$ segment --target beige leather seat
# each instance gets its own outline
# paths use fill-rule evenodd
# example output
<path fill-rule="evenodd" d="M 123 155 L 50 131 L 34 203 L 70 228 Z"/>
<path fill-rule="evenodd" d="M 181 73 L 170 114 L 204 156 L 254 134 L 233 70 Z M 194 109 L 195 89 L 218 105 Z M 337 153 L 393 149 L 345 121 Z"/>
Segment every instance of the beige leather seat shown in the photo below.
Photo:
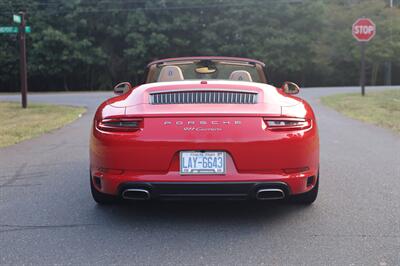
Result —
<path fill-rule="evenodd" d="M 236 70 L 238 71 L 233 71 L 230 75 L 229 79 L 231 80 L 244 81 L 252 82 L 252 78 L 249 72 L 244 70 Z"/>
<path fill-rule="evenodd" d="M 181 69 L 177 66 L 164 66 L 161 70 L 158 78 L 158 82 L 176 81 L 180 81 L 184 80 L 183 74 Z"/>

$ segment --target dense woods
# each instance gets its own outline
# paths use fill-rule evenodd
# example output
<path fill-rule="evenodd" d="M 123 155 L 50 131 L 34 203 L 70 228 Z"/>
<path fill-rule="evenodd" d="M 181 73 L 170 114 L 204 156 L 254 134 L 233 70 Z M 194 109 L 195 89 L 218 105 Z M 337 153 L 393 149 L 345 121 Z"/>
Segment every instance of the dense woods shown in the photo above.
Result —
<path fill-rule="evenodd" d="M 377 35 L 367 46 L 367 79 L 369 84 L 384 84 L 388 60 L 392 62 L 392 82 L 400 85 L 400 14 L 399 3 L 395 0 L 393 9 L 389 7 L 389 0 L 212 0 L 31 0 L 0 0 L 0 26 L 12 26 L 12 13 L 22 10 L 27 11 L 27 20 L 33 31 L 28 36 L 29 91 L 64 90 L 88 90 L 109 89 L 119 81 L 140 82 L 146 65 L 151 60 L 169 57 L 199 55 L 219 55 L 249 57 L 266 62 L 271 83 L 278 85 L 283 80 L 290 80 L 306 86 L 355 85 L 359 83 L 359 66 L 360 50 L 351 33 L 351 26 L 356 19 L 363 16 L 372 18 L 377 26 Z M 0 34 L 0 91 L 17 91 L 19 87 L 18 47 L 15 35 Z"/>

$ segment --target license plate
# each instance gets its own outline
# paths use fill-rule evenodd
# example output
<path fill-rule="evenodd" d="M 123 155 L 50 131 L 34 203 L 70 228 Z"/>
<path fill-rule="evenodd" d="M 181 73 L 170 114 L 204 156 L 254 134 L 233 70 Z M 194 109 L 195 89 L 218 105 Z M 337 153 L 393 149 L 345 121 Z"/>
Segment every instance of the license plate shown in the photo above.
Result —
<path fill-rule="evenodd" d="M 225 174 L 226 166 L 226 156 L 225 152 L 207 152 L 185 151 L 181 151 L 180 154 L 180 174 L 186 175 L 189 174 Z"/>

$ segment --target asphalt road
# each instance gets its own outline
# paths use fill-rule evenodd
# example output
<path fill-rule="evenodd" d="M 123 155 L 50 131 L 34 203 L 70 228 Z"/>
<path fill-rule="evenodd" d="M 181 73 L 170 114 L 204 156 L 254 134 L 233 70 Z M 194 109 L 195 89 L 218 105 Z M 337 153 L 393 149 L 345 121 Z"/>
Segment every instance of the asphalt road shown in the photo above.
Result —
<path fill-rule="evenodd" d="M 97 206 L 92 199 L 89 190 L 88 163 L 88 141 L 91 118 L 97 105 L 111 93 L 34 94 L 29 96 L 29 101 L 88 106 L 88 112 L 74 123 L 44 136 L 9 147 L 0 149 L 0 264 L 67 264 L 78 265 L 82 264 L 191 265 L 195 264 L 220 265 L 251 265 L 255 264 L 276 265 L 400 265 L 400 136 L 387 130 L 347 118 L 319 104 L 318 97 L 333 93 L 359 91 L 359 88 L 314 88 L 303 90 L 301 96 L 310 101 L 318 117 L 321 141 L 321 171 L 320 194 L 316 203 L 308 207 L 278 203 L 260 204 L 244 202 L 190 203 L 186 202 L 112 206 Z M 0 100 L 19 100 L 18 96 L 2 94 Z"/>

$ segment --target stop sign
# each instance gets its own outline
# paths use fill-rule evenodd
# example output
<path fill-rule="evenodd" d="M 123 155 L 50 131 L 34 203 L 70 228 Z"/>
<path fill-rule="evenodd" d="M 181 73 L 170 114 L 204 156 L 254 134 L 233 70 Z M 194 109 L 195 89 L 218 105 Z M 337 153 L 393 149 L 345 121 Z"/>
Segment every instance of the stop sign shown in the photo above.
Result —
<path fill-rule="evenodd" d="M 376 31 L 376 27 L 372 20 L 367 18 L 360 18 L 353 24 L 352 29 L 352 33 L 355 39 L 356 38 L 358 41 L 363 42 L 367 42 L 371 40 L 375 35 Z"/>

